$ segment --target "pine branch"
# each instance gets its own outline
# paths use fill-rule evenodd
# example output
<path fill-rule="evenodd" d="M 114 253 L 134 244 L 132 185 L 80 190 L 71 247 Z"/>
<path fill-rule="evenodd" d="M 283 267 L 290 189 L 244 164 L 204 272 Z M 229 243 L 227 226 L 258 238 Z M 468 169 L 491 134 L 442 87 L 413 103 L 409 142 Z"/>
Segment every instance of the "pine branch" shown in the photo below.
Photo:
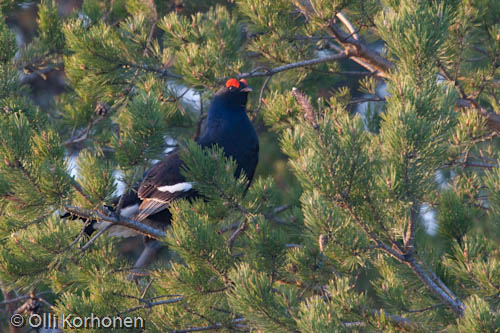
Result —
<path fill-rule="evenodd" d="M 458 317 L 463 317 L 465 310 L 465 305 L 460 301 L 454 295 L 442 282 L 437 284 L 431 277 L 428 273 L 423 270 L 423 269 L 413 256 L 408 256 L 410 257 L 405 258 L 405 261 L 410 268 L 431 292 L 445 303 Z"/>
<path fill-rule="evenodd" d="M 464 314 L 465 306 L 441 280 L 430 269 L 427 273 L 416 260 L 413 252 L 406 253 L 402 254 L 398 248 L 390 248 L 378 239 L 375 233 L 367 229 L 366 225 L 358 217 L 348 203 L 343 202 L 343 206 L 350 214 L 353 219 L 357 224 L 376 245 L 377 248 L 381 249 L 402 263 L 406 263 L 410 268 L 421 281 L 430 291 L 447 305 L 457 316 L 462 317 Z"/>
<path fill-rule="evenodd" d="M 118 217 L 100 213 L 100 212 L 86 210 L 76 207 L 68 205 L 64 205 L 64 209 L 70 213 L 83 218 L 90 219 L 96 219 L 100 221 L 109 222 L 118 225 L 124 226 L 143 234 L 149 237 L 156 239 L 163 239 L 166 235 L 165 231 L 157 229 L 142 223 L 126 217 L 122 216 L 122 215 Z"/>
<path fill-rule="evenodd" d="M 364 43 L 361 40 L 354 38 L 352 34 L 347 33 L 334 23 L 327 25 L 326 32 L 335 39 L 344 49 L 332 43 L 327 44 L 338 52 L 343 52 L 351 59 L 367 69 L 371 72 L 376 72 L 376 75 L 385 78 L 389 78 L 389 71 L 395 69 L 395 64 L 389 60 L 383 57 L 377 52 L 372 50 Z M 485 118 L 489 127 L 495 131 L 500 132 L 500 115 L 483 107 L 473 98 L 465 96 L 463 89 L 461 89 L 461 97 L 457 102 L 457 108 L 473 108 L 477 110 L 479 114 Z M 305 0 L 294 0 L 295 5 L 299 8 L 303 15 L 308 19 L 311 15 L 311 7 L 309 1 Z M 348 22 L 354 32 L 355 30 L 345 16 L 341 14 L 343 17 L 342 21 Z M 450 75 L 444 77 L 450 81 L 457 83 Z"/>
<path fill-rule="evenodd" d="M 176 79 L 183 79 L 182 75 L 176 74 L 172 72 L 167 69 L 158 68 L 143 64 L 127 63 L 125 63 L 122 65 L 129 66 L 132 68 L 139 69 L 144 71 L 151 72 L 159 74 L 164 77 L 170 77 Z"/>
<path fill-rule="evenodd" d="M 343 51 L 347 53 L 349 58 L 350 58 L 372 72 L 377 72 L 376 75 L 384 78 L 388 78 L 388 72 L 395 67 L 394 63 L 384 58 L 377 52 L 372 50 L 358 38 L 356 31 L 352 24 L 342 13 L 337 13 L 336 17 L 346 26 L 352 32 L 349 34 L 345 32 L 333 22 L 326 26 L 326 31 L 328 35 L 335 38 L 338 43 L 345 49 L 343 49 L 329 42 L 330 46 L 339 52 Z M 294 3 L 308 20 L 313 15 L 313 11 L 310 2 L 307 0 L 294 0 Z"/>
<path fill-rule="evenodd" d="M 335 37 L 338 42 L 344 47 L 350 57 L 355 57 L 362 60 L 364 62 L 380 73 L 379 76 L 386 78 L 388 78 L 389 71 L 395 68 L 395 64 L 381 56 L 378 52 L 372 50 L 365 44 L 359 40 L 357 40 L 350 35 L 346 33 L 339 27 L 333 23 L 327 27 L 327 33 Z"/>

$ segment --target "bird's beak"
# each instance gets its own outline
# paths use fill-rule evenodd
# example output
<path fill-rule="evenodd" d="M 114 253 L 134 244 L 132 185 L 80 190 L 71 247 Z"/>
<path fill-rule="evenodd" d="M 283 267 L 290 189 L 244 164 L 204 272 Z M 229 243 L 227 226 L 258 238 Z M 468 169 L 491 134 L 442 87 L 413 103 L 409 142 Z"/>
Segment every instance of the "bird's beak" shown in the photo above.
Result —
<path fill-rule="evenodd" d="M 242 92 L 250 92 L 254 90 L 252 88 L 247 86 L 247 87 L 241 89 Z"/>

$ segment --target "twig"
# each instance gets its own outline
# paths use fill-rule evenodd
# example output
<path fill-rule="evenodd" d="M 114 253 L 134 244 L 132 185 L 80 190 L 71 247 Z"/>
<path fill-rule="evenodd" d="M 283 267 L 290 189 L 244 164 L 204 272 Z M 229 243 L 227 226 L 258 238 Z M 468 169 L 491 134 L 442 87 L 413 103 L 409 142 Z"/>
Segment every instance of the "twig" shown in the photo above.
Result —
<path fill-rule="evenodd" d="M 391 314 L 384 311 L 384 313 L 385 317 L 392 321 L 394 323 L 400 326 L 414 329 L 417 328 L 415 322 L 413 322 L 406 318 Z M 373 309 L 369 311 L 373 313 L 373 314 L 380 315 L 381 311 Z"/>
<path fill-rule="evenodd" d="M 89 222 L 86 222 L 83 227 L 82 227 L 80 232 L 76 238 L 71 242 L 67 248 L 68 249 L 72 249 L 74 245 L 76 245 L 83 236 L 84 232 L 85 234 L 85 228 L 87 227 L 87 223 Z"/>
<path fill-rule="evenodd" d="M 24 303 L 14 311 L 14 314 L 21 314 L 27 312 L 34 312 L 39 308 L 40 304 L 41 303 L 42 303 L 46 305 L 52 310 L 54 309 L 54 306 L 41 297 L 39 297 L 35 294 L 35 290 L 33 289 L 30 293 L 25 303 Z"/>
<path fill-rule="evenodd" d="M 266 88 L 272 77 L 272 75 L 271 75 L 267 77 L 266 78 L 260 90 L 259 99 L 259 103 L 257 108 L 254 112 L 254 115 L 257 115 L 260 110 L 262 106 L 263 100 L 263 95 Z"/>
<path fill-rule="evenodd" d="M 141 64 L 127 63 L 123 64 L 123 65 L 132 67 L 133 68 L 140 69 L 145 71 L 157 73 L 165 77 L 169 77 L 177 79 L 183 79 L 182 75 L 179 75 L 172 72 L 167 69 L 163 69 L 154 67 L 147 65 Z"/>
<path fill-rule="evenodd" d="M 154 278 L 151 278 L 144 290 L 141 296 L 142 300 L 144 298 L 148 290 L 151 286 L 154 280 Z"/>
<path fill-rule="evenodd" d="M 48 307 L 49 307 L 49 309 L 53 310 L 55 309 L 54 305 L 53 305 L 47 301 L 43 298 L 41 297 L 37 297 L 38 301 L 42 302 L 44 304 Z"/>
<path fill-rule="evenodd" d="M 222 234 L 228 231 L 232 230 L 236 230 L 239 226 L 241 222 L 234 222 L 236 223 L 232 223 L 230 226 L 224 227 L 223 227 L 217 232 L 220 234 Z"/>
<path fill-rule="evenodd" d="M 227 242 L 227 245 L 230 250 L 231 251 L 235 241 L 238 236 L 246 229 L 247 223 L 247 218 L 246 218 L 240 223 L 239 227 L 236 230 L 230 237 Z"/>
<path fill-rule="evenodd" d="M 351 35 L 355 40 L 359 40 L 360 39 L 358 33 L 352 24 L 342 12 L 338 12 L 336 15 L 336 16 L 344 25 L 347 28 Z"/>
<path fill-rule="evenodd" d="M 194 135 L 193 136 L 193 140 L 196 141 L 198 140 L 201 133 L 201 130 L 204 119 L 208 116 L 207 115 L 206 113 L 201 113 L 199 119 L 197 123 L 197 127 Z"/>
<path fill-rule="evenodd" d="M 137 306 L 120 313 L 120 315 L 126 314 L 132 312 L 139 310 L 149 308 L 147 309 L 160 305 L 171 304 L 179 302 L 185 299 L 184 298 L 183 296 L 180 297 L 172 299 L 159 301 L 145 304 L 143 305 Z"/>
<path fill-rule="evenodd" d="M 101 235 L 113 226 L 113 225 L 111 222 L 104 227 L 95 235 L 80 249 L 82 251 L 80 252 L 85 252 Z"/>
<path fill-rule="evenodd" d="M 157 22 L 158 22 L 156 8 L 154 10 L 155 17 L 153 21 L 153 23 L 147 38 L 146 45 L 143 52 L 143 56 L 146 56 L 154 34 Z M 154 4 L 153 5 L 155 8 Z"/>
<path fill-rule="evenodd" d="M 440 303 L 420 309 L 410 310 L 412 309 L 404 309 L 405 312 L 414 313 L 418 313 L 427 311 L 432 310 L 445 305 L 444 303 Z"/>
<path fill-rule="evenodd" d="M 368 102 L 384 102 L 386 101 L 385 98 L 382 98 L 377 96 L 375 97 L 365 98 L 361 98 L 353 100 L 349 102 L 348 101 L 348 105 L 363 103 Z"/>
<path fill-rule="evenodd" d="M 267 71 L 260 71 L 244 73 L 240 74 L 236 76 L 238 79 L 256 77 L 271 76 L 280 72 L 281 72 L 297 68 L 305 67 L 327 62 L 339 60 L 347 58 L 348 56 L 346 52 L 342 52 L 333 55 L 322 57 L 315 58 L 307 60 L 289 64 L 284 65 L 271 69 Z"/>
<path fill-rule="evenodd" d="M 21 296 L 0 302 L 0 305 L 4 305 L 8 304 L 25 300 L 31 297 L 30 295 L 23 295 L 25 296 Z M 39 293 L 34 297 L 39 297 L 42 295 L 53 293 L 50 291 L 44 291 Z"/>
<path fill-rule="evenodd" d="M 403 242 L 405 247 L 405 251 L 406 251 L 405 255 L 412 254 L 415 252 L 415 238 L 416 230 L 418 215 L 418 207 L 417 203 L 413 203 L 413 204 L 410 208 L 410 215 L 408 228 L 405 236 L 404 237 Z"/>
<path fill-rule="evenodd" d="M 203 331 L 216 330 L 222 328 L 222 325 L 218 323 L 214 324 L 216 325 L 212 325 L 203 327 L 194 327 L 187 329 L 176 330 L 168 331 L 171 333 L 181 333 L 196 332 Z"/>
<path fill-rule="evenodd" d="M 197 316 L 202 319 L 203 319 L 213 326 L 217 325 L 216 324 L 216 323 L 211 320 L 207 317 L 202 314 L 201 314 L 196 311 L 189 308 L 184 304 L 183 303 L 183 307 L 187 312 Z"/>
<path fill-rule="evenodd" d="M 342 325 L 347 328 L 356 327 L 363 327 L 367 325 L 365 323 L 361 321 L 356 321 L 358 322 L 342 322 Z"/>
<path fill-rule="evenodd" d="M 91 121 L 83 132 L 84 133 L 74 136 L 73 136 L 64 142 L 64 145 L 67 147 L 77 143 L 79 143 L 87 139 L 92 126 L 92 121 Z"/>
<path fill-rule="evenodd" d="M 72 137 L 64 142 L 64 145 L 67 147 L 85 141 L 88 137 L 91 130 L 95 125 L 104 119 L 102 116 L 97 118 L 90 122 L 86 129 L 80 134 Z"/>
<path fill-rule="evenodd" d="M 291 206 L 290 204 L 286 204 L 281 206 L 276 207 L 269 213 L 263 215 L 268 215 L 270 214 L 275 215 L 280 213 L 290 208 Z"/>

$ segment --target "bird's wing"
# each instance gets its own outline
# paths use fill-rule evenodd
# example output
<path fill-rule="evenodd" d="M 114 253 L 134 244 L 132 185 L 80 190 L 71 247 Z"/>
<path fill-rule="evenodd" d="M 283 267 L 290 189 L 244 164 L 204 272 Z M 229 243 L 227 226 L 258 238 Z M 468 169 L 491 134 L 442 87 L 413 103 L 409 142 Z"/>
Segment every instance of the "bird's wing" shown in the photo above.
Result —
<path fill-rule="evenodd" d="M 142 201 L 135 219 L 141 221 L 145 219 L 149 216 L 160 212 L 168 208 L 171 202 L 178 199 L 192 196 L 196 193 L 192 188 L 192 184 L 186 181 L 180 172 L 183 162 L 176 151 L 169 155 L 161 162 L 152 167 L 147 173 L 139 187 L 138 196 Z"/>

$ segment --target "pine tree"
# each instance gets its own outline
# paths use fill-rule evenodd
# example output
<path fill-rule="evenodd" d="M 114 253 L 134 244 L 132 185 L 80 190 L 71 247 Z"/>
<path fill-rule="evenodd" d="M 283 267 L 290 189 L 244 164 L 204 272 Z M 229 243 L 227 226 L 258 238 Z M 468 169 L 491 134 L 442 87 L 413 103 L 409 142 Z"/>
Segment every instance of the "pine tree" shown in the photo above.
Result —
<path fill-rule="evenodd" d="M 0 269 L 4 329 L 11 314 L 49 313 L 57 316 L 142 317 L 145 325 L 136 331 L 179 332 L 211 331 L 314 332 L 429 331 L 500 332 L 500 176 L 498 138 L 500 131 L 500 2 L 493 0 L 470 1 L 364 0 L 254 0 L 218 1 L 209 7 L 204 1 L 86 0 L 69 15 L 60 15 L 57 0 L 37 2 L 37 34 L 27 45 L 19 46 L 7 22 L 20 8 L 21 1 L 12 0 L 0 3 Z M 244 78 L 255 88 L 247 110 L 259 130 L 262 150 L 258 174 L 248 191 L 245 176 L 234 179 L 235 161 L 225 158 L 220 148 L 202 150 L 193 140 L 200 132 L 212 94 L 230 77 Z M 177 146 L 187 167 L 182 171 L 204 198 L 192 202 L 178 201 L 171 206 L 172 226 L 164 232 L 107 210 L 117 194 L 116 174 L 127 191 L 169 146 Z M 86 238 L 82 221 L 60 218 L 63 212 L 124 226 L 163 242 L 168 252 L 134 281 L 128 279 L 134 261 L 120 254 L 120 240 L 101 232 Z M 31 98 L 30 82 L 54 71 L 64 71 L 66 88 L 46 106 L 37 105 Z M 72 175 L 69 160 L 76 155 L 78 174 Z M 428 215 L 435 217 L 436 233 L 428 227 Z M 187 94 L 199 96 L 199 103 L 186 103 Z"/>

